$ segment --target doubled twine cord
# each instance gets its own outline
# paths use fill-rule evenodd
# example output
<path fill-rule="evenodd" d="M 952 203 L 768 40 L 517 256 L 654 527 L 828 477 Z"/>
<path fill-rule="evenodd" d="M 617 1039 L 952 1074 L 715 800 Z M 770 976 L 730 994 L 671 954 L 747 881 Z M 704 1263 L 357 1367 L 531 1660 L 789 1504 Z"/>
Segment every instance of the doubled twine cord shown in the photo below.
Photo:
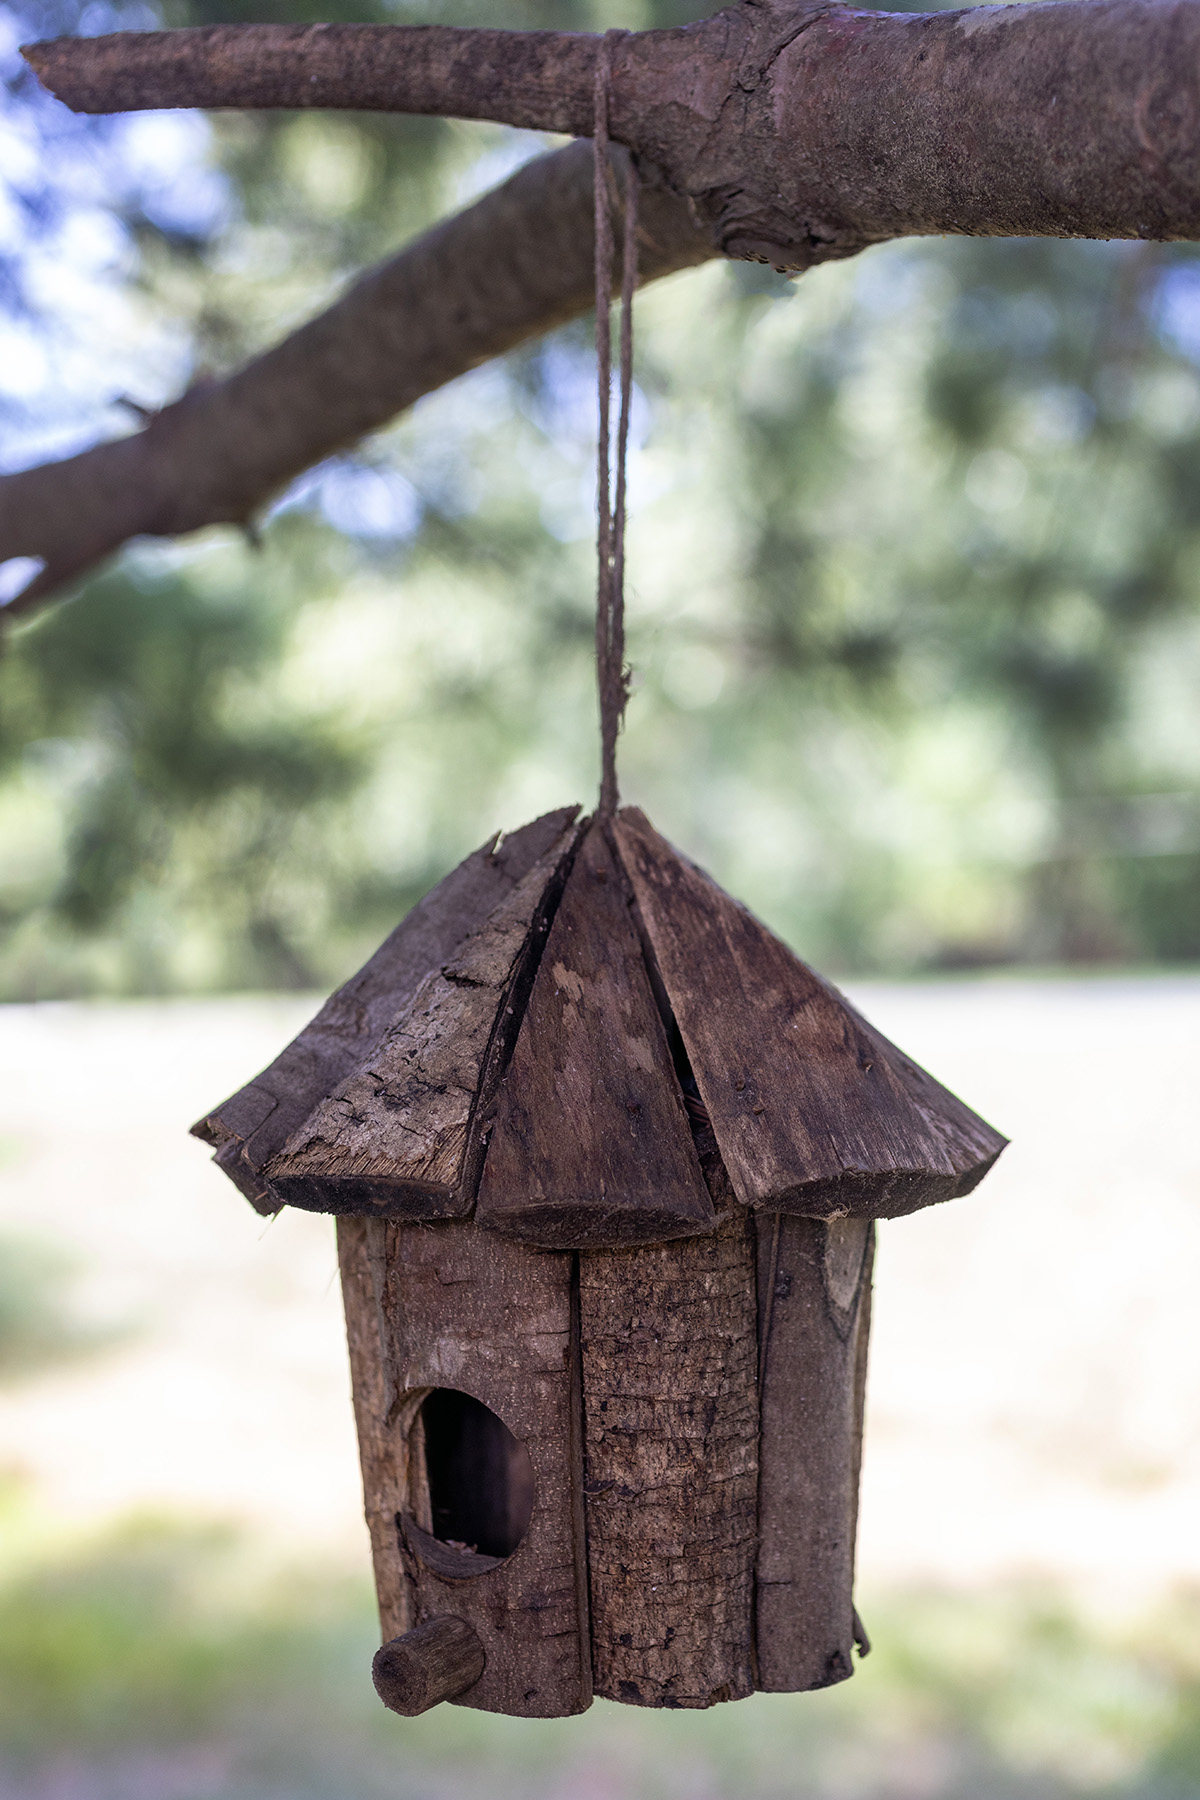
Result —
<path fill-rule="evenodd" d="M 637 277 L 637 221 L 638 181 L 632 158 L 626 154 L 619 352 L 620 389 L 616 457 L 615 496 L 610 475 L 610 419 L 612 364 L 611 321 L 614 245 L 609 199 L 609 118 L 612 44 L 626 33 L 612 30 L 604 35 L 597 57 L 594 90 L 595 309 L 598 406 L 597 492 L 598 496 L 596 653 L 601 739 L 601 779 L 598 814 L 610 818 L 618 805 L 616 746 L 628 697 L 629 674 L 624 657 L 624 570 L 627 450 L 632 382 L 632 306 Z"/>

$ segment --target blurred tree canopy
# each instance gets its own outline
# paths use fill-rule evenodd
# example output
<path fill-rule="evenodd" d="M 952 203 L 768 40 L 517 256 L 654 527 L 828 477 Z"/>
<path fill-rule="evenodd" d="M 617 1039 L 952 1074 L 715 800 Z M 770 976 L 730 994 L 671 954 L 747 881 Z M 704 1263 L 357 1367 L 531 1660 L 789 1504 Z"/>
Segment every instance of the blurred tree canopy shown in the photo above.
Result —
<path fill-rule="evenodd" d="M 637 674 L 623 750 L 624 792 L 815 961 L 846 969 L 921 970 L 1023 961 L 1176 961 L 1200 957 L 1200 304 L 1200 259 L 1190 245 L 912 239 L 787 281 L 751 265 L 713 265 L 660 282 L 639 299 L 630 540 L 630 652 Z M 64 606 L 10 634 L 0 666 L 0 996 L 325 984 L 344 976 L 413 899 L 490 830 L 595 791 L 591 651 L 594 383 L 588 328 L 581 324 L 454 383 L 356 452 L 315 469 L 273 508 L 255 545 L 218 530 L 176 545 L 138 544 Z M 67 453 L 269 343 L 329 300 L 350 274 L 501 178 L 545 140 L 482 125 L 349 114 L 73 117 L 33 88 L 14 47 L 56 32 L 245 19 L 361 18 L 591 28 L 679 23 L 708 10 L 664 0 L 424 5 L 172 0 L 150 7 L 27 0 L 0 11 L 7 109 L 0 124 L 0 467 Z"/>

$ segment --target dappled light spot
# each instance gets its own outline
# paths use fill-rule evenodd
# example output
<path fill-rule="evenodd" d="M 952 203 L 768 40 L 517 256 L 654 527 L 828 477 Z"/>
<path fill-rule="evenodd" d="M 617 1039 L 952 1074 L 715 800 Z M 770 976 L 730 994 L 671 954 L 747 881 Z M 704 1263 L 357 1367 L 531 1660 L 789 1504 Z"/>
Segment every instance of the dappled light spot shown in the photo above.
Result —
<path fill-rule="evenodd" d="M 19 596 L 46 567 L 46 559 L 41 557 L 19 556 L 0 562 L 0 606 L 8 605 Z"/>

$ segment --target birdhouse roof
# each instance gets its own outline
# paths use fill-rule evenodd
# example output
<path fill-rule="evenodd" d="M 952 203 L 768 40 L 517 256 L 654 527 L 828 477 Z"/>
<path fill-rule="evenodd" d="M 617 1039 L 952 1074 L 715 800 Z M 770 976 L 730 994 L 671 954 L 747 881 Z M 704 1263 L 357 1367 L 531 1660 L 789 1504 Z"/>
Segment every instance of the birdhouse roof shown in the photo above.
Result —
<path fill-rule="evenodd" d="M 269 1067 L 193 1128 L 217 1149 L 217 1161 L 262 1213 L 290 1204 L 316 1211 L 414 1219 L 466 1218 L 531 1243 L 554 1248 L 633 1244 L 707 1232 L 716 1222 L 710 1191 L 731 1191 L 742 1204 L 818 1217 L 892 1217 L 971 1191 L 1004 1147 L 1003 1138 L 867 1023 L 844 998 L 629 807 L 605 823 L 564 808 L 476 851 L 425 898 Z"/>

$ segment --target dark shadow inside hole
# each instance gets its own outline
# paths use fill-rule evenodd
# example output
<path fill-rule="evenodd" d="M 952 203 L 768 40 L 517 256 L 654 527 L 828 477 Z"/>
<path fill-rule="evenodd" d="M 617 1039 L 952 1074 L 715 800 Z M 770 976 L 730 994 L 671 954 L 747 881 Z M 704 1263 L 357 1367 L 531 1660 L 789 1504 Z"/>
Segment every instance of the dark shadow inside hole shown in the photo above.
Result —
<path fill-rule="evenodd" d="M 433 1389 L 420 1408 L 432 1532 L 441 1542 L 489 1556 L 506 1557 L 517 1548 L 528 1528 L 533 1508 L 534 1476 L 528 1452 L 498 1416 L 472 1396 L 457 1390 Z"/>

